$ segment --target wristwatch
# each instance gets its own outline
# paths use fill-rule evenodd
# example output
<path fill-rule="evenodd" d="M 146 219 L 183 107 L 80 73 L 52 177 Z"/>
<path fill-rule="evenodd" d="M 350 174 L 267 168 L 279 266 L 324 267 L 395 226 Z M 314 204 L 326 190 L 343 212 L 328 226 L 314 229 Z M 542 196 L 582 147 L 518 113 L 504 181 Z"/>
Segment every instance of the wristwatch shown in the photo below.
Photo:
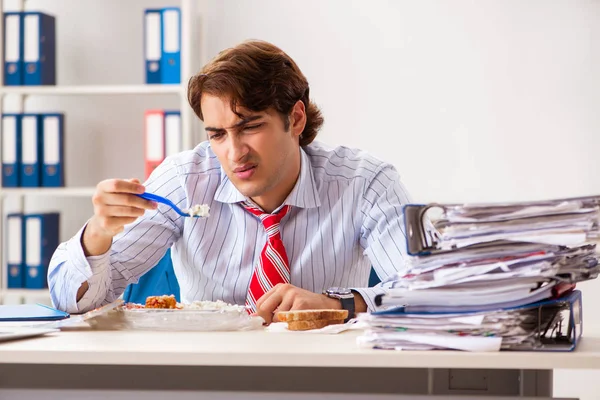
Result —
<path fill-rule="evenodd" d="M 353 292 L 349 289 L 340 287 L 332 287 L 323 291 L 323 294 L 331 298 L 338 299 L 341 301 L 342 308 L 348 311 L 348 318 L 343 322 L 346 322 L 350 319 L 355 317 L 355 307 L 354 296 Z"/>

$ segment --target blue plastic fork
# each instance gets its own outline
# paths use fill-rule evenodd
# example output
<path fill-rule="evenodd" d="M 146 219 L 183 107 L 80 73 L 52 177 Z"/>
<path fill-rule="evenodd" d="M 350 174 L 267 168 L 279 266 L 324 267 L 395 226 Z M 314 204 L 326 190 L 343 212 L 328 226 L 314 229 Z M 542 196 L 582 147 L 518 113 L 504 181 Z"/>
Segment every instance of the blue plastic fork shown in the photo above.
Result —
<path fill-rule="evenodd" d="M 142 194 L 137 194 L 137 196 L 147 200 L 153 201 L 167 205 L 170 207 L 178 214 L 185 217 L 192 217 L 190 214 L 183 211 L 176 205 L 168 199 L 158 195 L 151 193 L 146 192 Z M 200 216 L 192 216 L 197 218 Z"/>

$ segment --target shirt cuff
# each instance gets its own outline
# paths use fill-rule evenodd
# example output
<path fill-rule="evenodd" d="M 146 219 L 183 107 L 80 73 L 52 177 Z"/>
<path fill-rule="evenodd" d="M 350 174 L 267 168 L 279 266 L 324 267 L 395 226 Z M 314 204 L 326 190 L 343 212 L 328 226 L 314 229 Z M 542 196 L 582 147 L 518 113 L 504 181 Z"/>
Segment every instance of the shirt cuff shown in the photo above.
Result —
<path fill-rule="evenodd" d="M 353 291 L 357 292 L 361 295 L 367 306 L 367 312 L 371 312 L 376 311 L 377 307 L 375 301 L 376 296 L 382 295 L 386 292 L 385 289 L 379 286 L 367 288 L 349 288 Z"/>
<path fill-rule="evenodd" d="M 67 244 L 67 252 L 74 268 L 69 271 L 66 278 L 68 287 L 68 291 L 71 295 L 68 300 L 68 309 L 80 311 L 89 309 L 91 305 L 97 301 L 96 297 L 98 293 L 98 284 L 105 280 L 108 269 L 109 250 L 104 255 L 86 257 L 81 242 L 82 236 L 87 224 L 87 222 Z M 86 292 L 79 302 L 76 301 L 77 293 L 82 284 L 87 281 L 89 286 Z"/>

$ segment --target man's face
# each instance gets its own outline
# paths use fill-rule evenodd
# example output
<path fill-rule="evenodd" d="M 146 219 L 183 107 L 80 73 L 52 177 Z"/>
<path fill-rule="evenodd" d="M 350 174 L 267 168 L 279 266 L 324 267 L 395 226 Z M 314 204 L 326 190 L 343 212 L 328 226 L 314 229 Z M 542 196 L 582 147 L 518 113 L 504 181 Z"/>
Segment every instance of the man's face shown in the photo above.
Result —
<path fill-rule="evenodd" d="M 230 180 L 242 194 L 252 199 L 262 206 L 261 199 L 268 203 L 271 198 L 279 199 L 283 196 L 282 202 L 293 187 L 299 172 L 299 147 L 297 135 L 292 128 L 285 132 L 283 119 L 275 110 L 269 110 L 256 113 L 240 107 L 236 110 L 244 117 L 242 119 L 232 111 L 229 99 L 203 95 L 201 103 L 205 127 L 212 149 Z"/>

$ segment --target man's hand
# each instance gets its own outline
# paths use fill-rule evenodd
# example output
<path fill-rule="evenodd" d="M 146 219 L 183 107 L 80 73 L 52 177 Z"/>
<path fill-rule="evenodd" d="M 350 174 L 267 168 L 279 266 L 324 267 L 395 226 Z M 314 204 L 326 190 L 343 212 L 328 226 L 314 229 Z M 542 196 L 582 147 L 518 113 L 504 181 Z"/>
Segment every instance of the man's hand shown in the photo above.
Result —
<path fill-rule="evenodd" d="M 257 310 L 256 314 L 260 316 L 265 320 L 267 324 L 278 321 L 274 317 L 275 312 L 308 309 L 342 309 L 340 300 L 334 299 L 322 294 L 317 294 L 294 286 L 290 284 L 278 284 L 259 299 L 257 303 Z"/>
<path fill-rule="evenodd" d="M 125 180 L 111 179 L 100 182 L 92 199 L 94 207 L 94 215 L 86 226 L 82 238 L 82 246 L 86 256 L 103 255 L 111 246 L 113 237 L 124 230 L 125 225 L 132 223 L 144 214 L 145 210 L 157 209 L 156 203 L 135 196 L 144 192 L 145 188 L 138 179 Z"/>
<path fill-rule="evenodd" d="M 81 244 L 86 257 L 101 255 L 107 252 L 111 247 L 113 237 L 124 230 L 124 225 L 132 223 L 144 214 L 145 210 L 157 209 L 157 204 L 134 195 L 144 193 L 145 189 L 139 180 L 135 179 L 125 180 L 111 179 L 100 182 L 97 186 L 95 193 L 91 199 L 94 206 L 94 215 L 85 227 L 81 240 Z M 89 283 L 86 281 L 81 284 L 76 296 L 76 302 L 80 301 L 89 288 Z"/>

